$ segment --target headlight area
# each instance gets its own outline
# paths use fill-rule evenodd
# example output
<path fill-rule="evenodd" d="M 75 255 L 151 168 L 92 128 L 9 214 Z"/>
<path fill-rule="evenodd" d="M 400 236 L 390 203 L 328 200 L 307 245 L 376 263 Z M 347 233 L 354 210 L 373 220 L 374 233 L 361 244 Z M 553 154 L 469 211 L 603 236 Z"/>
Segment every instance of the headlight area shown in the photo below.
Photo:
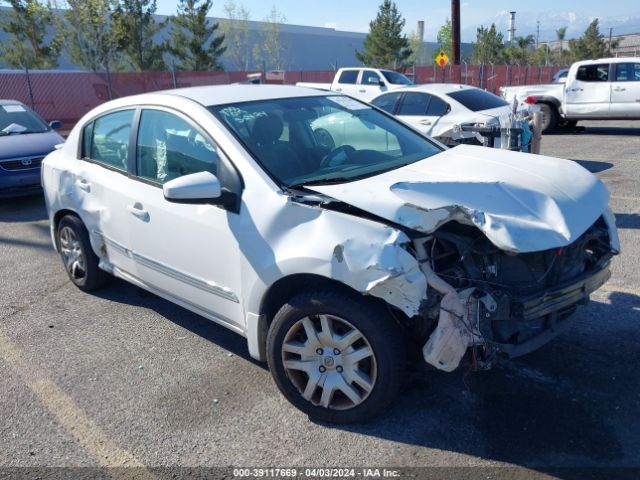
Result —
<path fill-rule="evenodd" d="M 588 303 L 590 294 L 602 286 L 610 277 L 610 260 L 616 252 L 612 248 L 608 225 L 602 216 L 584 233 L 569 246 L 537 252 L 517 254 L 504 252 L 496 247 L 476 228 L 451 222 L 430 236 L 414 240 L 414 249 L 428 284 L 428 294 L 420 316 L 413 319 L 417 330 L 423 332 L 423 356 L 427 362 L 444 371 L 451 371 L 458 367 L 468 351 L 472 368 L 481 369 L 489 368 L 501 357 L 514 358 L 535 350 L 565 330 L 570 324 L 569 319 L 579 305 Z"/>

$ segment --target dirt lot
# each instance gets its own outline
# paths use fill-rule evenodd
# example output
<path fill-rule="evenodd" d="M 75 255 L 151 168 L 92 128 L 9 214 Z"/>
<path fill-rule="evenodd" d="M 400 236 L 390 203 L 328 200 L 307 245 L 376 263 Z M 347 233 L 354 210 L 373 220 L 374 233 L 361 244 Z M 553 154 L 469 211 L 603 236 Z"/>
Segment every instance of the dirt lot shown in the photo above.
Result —
<path fill-rule="evenodd" d="M 61 467 L 136 466 L 127 472 L 142 476 L 163 476 L 153 466 L 196 467 L 192 470 L 173 469 L 175 475 L 217 474 L 197 467 L 225 466 L 286 467 L 444 467 L 417 471 L 412 474 L 457 478 L 533 477 L 598 478 L 640 474 L 620 467 L 640 467 L 640 204 L 640 122 L 590 123 L 585 132 L 543 136 L 543 153 L 574 160 L 601 177 L 610 188 L 624 253 L 615 259 L 613 277 L 587 307 L 580 308 L 573 328 L 539 351 L 488 372 L 446 374 L 419 367 L 408 376 L 397 406 L 386 417 L 372 423 L 345 428 L 316 424 L 290 406 L 278 392 L 265 366 L 251 361 L 242 338 L 179 307 L 118 280 L 94 295 L 84 294 L 71 285 L 51 244 L 42 197 L 0 202 L 0 474 L 24 474 L 28 471 L 3 467 Z M 96 470 L 61 470 L 72 476 L 97 476 Z"/>

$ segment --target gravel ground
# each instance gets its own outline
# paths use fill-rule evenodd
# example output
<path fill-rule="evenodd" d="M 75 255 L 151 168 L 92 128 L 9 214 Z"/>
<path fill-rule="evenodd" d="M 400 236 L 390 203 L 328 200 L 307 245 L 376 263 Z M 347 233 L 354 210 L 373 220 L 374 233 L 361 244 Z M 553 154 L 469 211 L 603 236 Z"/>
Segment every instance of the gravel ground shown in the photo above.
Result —
<path fill-rule="evenodd" d="M 436 477 L 581 478 L 633 475 L 631 470 L 593 470 L 597 468 L 640 467 L 640 348 L 640 261 L 640 122 L 585 122 L 586 131 L 543 136 L 543 153 L 574 160 L 604 179 L 611 192 L 624 253 L 614 260 L 613 277 L 587 307 L 581 307 L 570 330 L 536 352 L 487 372 L 446 374 L 419 367 L 409 373 L 398 402 L 388 416 L 368 424 L 345 427 L 316 424 L 290 406 L 278 392 L 265 366 L 249 359 L 244 338 L 164 300 L 117 280 L 92 296 L 72 287 L 50 243 L 46 213 L 41 196 L 0 202 L 0 475 L 61 476 L 96 478 L 102 475 L 151 477 L 223 474 L 203 467 L 227 466 L 278 467 L 440 467 L 411 473 Z M 68 470 L 40 470 L 36 467 L 74 467 Z M 130 469 L 94 470 L 90 467 L 124 467 Z"/>

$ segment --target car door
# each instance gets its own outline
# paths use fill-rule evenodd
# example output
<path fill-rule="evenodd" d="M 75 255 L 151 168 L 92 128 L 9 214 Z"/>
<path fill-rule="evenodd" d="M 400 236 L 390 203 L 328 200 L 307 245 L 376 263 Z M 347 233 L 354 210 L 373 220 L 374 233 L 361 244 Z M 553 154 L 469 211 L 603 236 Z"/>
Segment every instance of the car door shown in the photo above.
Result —
<path fill-rule="evenodd" d="M 610 71 L 611 67 L 609 63 L 579 65 L 574 79 L 567 79 L 565 86 L 565 112 L 569 118 L 598 118 L 608 116 L 610 107 L 611 93 Z"/>
<path fill-rule="evenodd" d="M 217 320 L 237 330 L 243 330 L 244 316 L 240 301 L 240 254 L 238 243 L 229 226 L 229 216 L 237 214 L 217 205 L 173 203 L 164 198 L 162 185 L 170 180 L 193 173 L 208 171 L 222 179 L 231 175 L 229 164 L 222 161 L 222 153 L 213 140 L 188 118 L 172 110 L 145 108 L 140 115 L 135 153 L 135 171 L 137 180 L 134 202 L 130 211 L 131 234 L 137 275 L 144 283 L 160 294 Z M 226 184 L 221 180 L 223 191 Z"/>
<path fill-rule="evenodd" d="M 613 80 L 611 84 L 611 106 L 610 115 L 613 117 L 640 119 L 640 62 L 615 63 L 615 71 Z"/>
<path fill-rule="evenodd" d="M 131 238 L 129 232 L 129 206 L 133 203 L 131 195 L 133 182 L 129 177 L 131 148 L 132 144 L 132 126 L 134 121 L 135 109 L 130 108 L 107 113 L 91 121 L 83 127 L 80 161 L 76 162 L 73 174 L 74 181 L 73 190 L 78 202 L 80 214 L 92 237 L 100 240 L 104 245 L 107 260 L 113 268 L 129 275 L 136 271 L 131 251 Z"/>
<path fill-rule="evenodd" d="M 437 135 L 442 117 L 449 111 L 449 105 L 438 97 L 430 94 L 419 92 L 408 92 L 404 94 L 397 112 L 398 118 L 411 125 L 425 134 L 430 136 Z"/>
<path fill-rule="evenodd" d="M 358 87 L 357 83 L 360 72 L 360 70 L 356 69 L 346 69 L 341 71 L 338 77 L 338 84 L 334 90 L 348 95 L 356 96 Z"/>
<path fill-rule="evenodd" d="M 382 78 L 377 71 L 364 69 L 360 77 L 358 88 L 356 96 L 362 100 L 369 102 L 374 98 L 388 90 L 383 78 Z"/>

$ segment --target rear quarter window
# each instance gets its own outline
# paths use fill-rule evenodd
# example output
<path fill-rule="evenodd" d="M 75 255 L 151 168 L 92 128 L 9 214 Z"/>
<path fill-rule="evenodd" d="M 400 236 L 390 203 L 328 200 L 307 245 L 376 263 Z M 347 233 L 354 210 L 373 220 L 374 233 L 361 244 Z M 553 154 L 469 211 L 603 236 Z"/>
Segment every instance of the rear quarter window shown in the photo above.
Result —
<path fill-rule="evenodd" d="M 455 100 L 471 111 L 480 111 L 507 106 L 509 105 L 504 99 L 486 91 L 478 89 L 465 89 L 449 93 L 446 95 Z"/>

